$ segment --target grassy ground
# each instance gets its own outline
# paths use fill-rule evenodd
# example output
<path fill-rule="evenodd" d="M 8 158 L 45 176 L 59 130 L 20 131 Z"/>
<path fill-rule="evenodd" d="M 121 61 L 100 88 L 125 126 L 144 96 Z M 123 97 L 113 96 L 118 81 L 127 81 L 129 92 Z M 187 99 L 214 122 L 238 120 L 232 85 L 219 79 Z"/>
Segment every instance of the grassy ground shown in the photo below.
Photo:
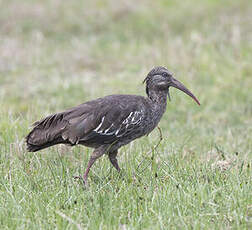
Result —
<path fill-rule="evenodd" d="M 251 1 L 188 0 L 184 1 L 127 1 L 119 4 L 117 0 L 100 1 L 62 1 L 54 0 L 28 1 L 1 0 L 0 5 L 0 174 L 0 229 L 7 229 L 249 229 L 252 225 L 252 189 L 251 182 L 252 136 L 252 44 Z M 151 154 L 146 153 L 159 141 L 157 129 L 148 137 L 144 137 L 122 148 L 119 155 L 119 162 L 124 171 L 119 176 L 104 157 L 96 163 L 90 174 L 88 190 L 73 180 L 73 176 L 84 172 L 91 150 L 83 147 L 70 148 L 58 146 L 34 154 L 26 152 L 23 138 L 29 131 L 30 124 L 48 114 L 68 108 L 94 98 L 114 93 L 134 93 L 144 95 L 144 87 L 141 83 L 148 71 L 155 65 L 165 65 L 200 99 L 202 106 L 197 106 L 191 99 L 175 89 L 171 89 L 172 99 L 160 124 L 164 138 L 160 146 Z"/>

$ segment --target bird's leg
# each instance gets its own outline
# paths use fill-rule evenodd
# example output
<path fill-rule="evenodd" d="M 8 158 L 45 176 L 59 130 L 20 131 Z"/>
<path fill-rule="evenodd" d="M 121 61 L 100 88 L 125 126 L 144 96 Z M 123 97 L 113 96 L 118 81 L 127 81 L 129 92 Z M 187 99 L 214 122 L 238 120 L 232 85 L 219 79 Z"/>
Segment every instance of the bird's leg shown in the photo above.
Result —
<path fill-rule="evenodd" d="M 88 163 L 87 168 L 83 176 L 83 178 L 82 178 L 78 176 L 75 177 L 75 179 L 83 179 L 83 180 L 86 186 L 87 182 L 88 174 L 90 170 L 90 169 L 96 160 L 104 154 L 106 152 L 102 149 L 98 149 L 100 148 L 96 149 L 95 149 L 92 154 Z"/>
<path fill-rule="evenodd" d="M 104 154 L 104 151 L 100 149 L 96 149 L 92 154 L 88 163 L 87 168 L 83 176 L 84 182 L 87 183 L 87 180 L 88 174 L 90 170 L 90 169 L 96 160 Z"/>
<path fill-rule="evenodd" d="M 116 158 L 118 151 L 116 150 L 113 152 L 109 152 L 109 159 L 111 163 L 116 169 L 119 173 L 120 172 L 120 168 L 118 164 L 117 158 Z"/>

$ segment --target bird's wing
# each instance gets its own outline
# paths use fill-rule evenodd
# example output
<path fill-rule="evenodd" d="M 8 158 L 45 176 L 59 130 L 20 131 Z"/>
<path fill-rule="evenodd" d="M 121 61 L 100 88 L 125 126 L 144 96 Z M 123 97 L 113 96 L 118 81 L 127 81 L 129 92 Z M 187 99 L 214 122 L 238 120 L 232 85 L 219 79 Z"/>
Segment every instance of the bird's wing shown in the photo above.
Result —
<path fill-rule="evenodd" d="M 53 114 L 39 121 L 34 123 L 34 128 L 28 135 L 26 138 L 28 144 L 39 146 L 39 145 L 43 145 L 57 141 L 61 142 L 61 140 L 72 145 L 77 144 L 80 142 L 100 144 L 112 143 L 117 140 L 131 134 L 133 130 L 137 130 L 141 126 L 144 115 L 143 107 L 141 105 L 141 97 L 133 96 L 130 96 L 113 95 L 87 102 L 60 113 Z"/>
<path fill-rule="evenodd" d="M 34 123 L 33 128 L 26 138 L 27 143 L 30 144 L 40 146 L 38 145 L 43 145 L 49 142 L 52 142 L 57 139 L 62 139 L 62 135 L 67 131 L 72 124 L 79 124 L 77 123 L 85 121 L 85 126 L 82 130 L 83 133 L 87 133 L 93 128 L 89 126 L 93 124 L 92 122 L 87 122 L 92 118 L 88 115 L 91 110 L 92 112 L 92 107 L 87 103 L 85 103 L 67 110 L 66 111 L 50 115 L 41 120 Z M 70 133 L 67 139 L 72 143 L 76 143 L 76 133 Z"/>
<path fill-rule="evenodd" d="M 144 115 L 144 112 L 139 103 L 135 100 L 130 101 L 121 99 L 122 100 L 114 100 L 113 103 L 105 98 L 101 101 L 94 101 L 88 102 L 85 106 L 89 105 L 89 110 L 85 109 L 85 112 L 78 116 L 73 116 L 74 112 L 64 118 L 69 122 L 63 131 L 62 134 L 63 139 L 69 141 L 73 144 L 76 144 L 80 142 L 103 144 L 112 143 L 120 138 L 130 135 L 132 131 L 140 127 L 142 123 Z"/>

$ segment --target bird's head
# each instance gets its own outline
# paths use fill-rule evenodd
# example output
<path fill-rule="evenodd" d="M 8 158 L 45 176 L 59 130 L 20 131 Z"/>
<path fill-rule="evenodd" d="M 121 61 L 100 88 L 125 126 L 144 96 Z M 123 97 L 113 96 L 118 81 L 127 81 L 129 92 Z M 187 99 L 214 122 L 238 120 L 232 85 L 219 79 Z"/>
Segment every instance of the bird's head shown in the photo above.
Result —
<path fill-rule="evenodd" d="M 148 74 L 144 81 L 145 83 L 146 81 L 146 92 L 149 97 L 150 90 L 167 91 L 167 93 L 170 101 L 169 87 L 174 87 L 182 91 L 194 99 L 199 106 L 200 104 L 200 103 L 196 97 L 180 82 L 174 78 L 172 73 L 168 71 L 169 70 L 164 67 L 158 66 L 159 67 L 154 67 Z"/>

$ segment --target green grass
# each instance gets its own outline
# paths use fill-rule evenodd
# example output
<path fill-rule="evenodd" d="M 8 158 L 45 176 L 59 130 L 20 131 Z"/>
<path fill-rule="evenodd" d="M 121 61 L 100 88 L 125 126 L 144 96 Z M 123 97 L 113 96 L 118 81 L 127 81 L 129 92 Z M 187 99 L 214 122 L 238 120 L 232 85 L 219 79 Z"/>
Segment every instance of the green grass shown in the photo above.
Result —
<path fill-rule="evenodd" d="M 0 229 L 252 229 L 252 188 L 251 184 L 252 134 L 252 44 L 251 19 L 252 5 L 250 0 L 233 1 L 199 0 L 173 1 L 169 0 L 147 1 L 127 1 L 123 4 L 115 0 L 99 1 L 31 1 L 12 1 L 0 1 L 0 186 Z M 175 89 L 171 90 L 172 101 L 168 103 L 167 111 L 160 123 L 164 139 L 154 152 L 147 154 L 159 140 L 157 129 L 148 137 L 142 138 L 120 149 L 119 164 L 123 170 L 120 175 L 113 169 L 106 156 L 96 162 L 90 173 L 88 189 L 72 178 L 84 172 L 91 150 L 83 147 L 70 148 L 58 146 L 33 154 L 25 150 L 24 138 L 31 123 L 51 113 L 63 110 L 88 100 L 114 93 L 131 93 L 144 95 L 145 89 L 141 83 L 148 71 L 155 65 L 164 65 L 198 97 L 202 105 L 198 106 L 187 96 Z"/>

